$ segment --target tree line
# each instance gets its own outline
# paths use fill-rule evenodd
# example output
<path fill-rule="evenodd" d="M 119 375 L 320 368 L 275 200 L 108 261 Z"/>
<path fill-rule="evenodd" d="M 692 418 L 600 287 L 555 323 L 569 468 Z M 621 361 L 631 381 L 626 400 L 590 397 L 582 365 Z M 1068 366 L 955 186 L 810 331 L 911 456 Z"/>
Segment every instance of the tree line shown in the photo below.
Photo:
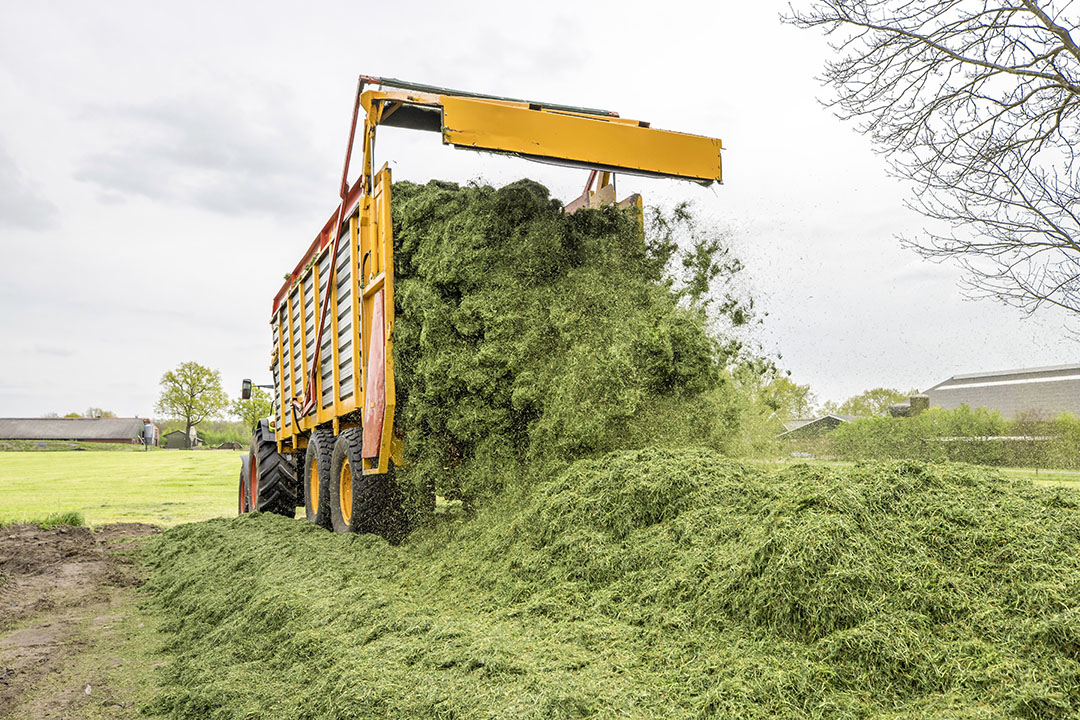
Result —
<path fill-rule="evenodd" d="M 830 414 L 843 416 L 864 417 L 878 416 L 886 414 L 890 406 L 904 401 L 920 391 L 916 389 L 904 391 L 894 388 L 882 387 L 872 388 L 839 402 L 829 400 L 820 402 L 809 386 L 797 384 L 784 374 L 777 374 L 749 390 L 763 409 L 769 411 L 773 420 L 779 425 L 795 419 L 816 417 Z"/>

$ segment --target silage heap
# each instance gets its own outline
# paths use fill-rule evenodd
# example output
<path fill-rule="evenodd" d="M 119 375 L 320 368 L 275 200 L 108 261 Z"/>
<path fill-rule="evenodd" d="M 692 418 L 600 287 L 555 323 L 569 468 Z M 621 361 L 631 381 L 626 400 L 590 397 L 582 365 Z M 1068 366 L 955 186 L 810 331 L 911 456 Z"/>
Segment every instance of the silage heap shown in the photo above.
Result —
<path fill-rule="evenodd" d="M 525 182 L 501 189 L 395 185 L 399 319 L 394 333 L 402 425 L 409 429 L 410 479 L 479 502 L 475 517 L 429 523 L 396 548 L 372 536 L 337 536 L 298 520 L 258 514 L 177 527 L 156 538 L 149 552 L 151 602 L 167 639 L 162 693 L 149 711 L 183 719 L 430 718 L 1080 718 L 1080 497 L 1074 492 L 1038 488 L 971 467 L 898 463 L 836 468 L 763 469 L 685 445 L 710 439 L 718 424 L 701 397 L 723 395 L 716 350 L 695 314 L 681 309 L 631 217 L 612 211 L 563 216 L 538 185 Z"/>
<path fill-rule="evenodd" d="M 670 407 L 700 397 L 720 384 L 719 346 L 704 330 L 703 316 L 682 307 L 664 275 L 669 253 L 648 245 L 636 213 L 609 208 L 567 215 L 542 185 L 524 179 L 500 189 L 435 182 L 422 186 L 399 182 L 394 188 L 396 322 L 393 337 L 398 400 L 398 427 L 404 429 L 409 463 L 408 483 L 435 487 L 442 496 L 480 502 L 538 473 L 550 472 L 575 458 L 681 433 L 705 441 L 721 422 L 718 412 L 692 423 Z"/>
<path fill-rule="evenodd" d="M 621 451 L 576 463 L 513 506 L 491 505 L 469 521 L 424 529 L 398 548 L 369 536 L 341 537 L 277 516 L 253 516 L 182 526 L 160 537 L 152 550 L 154 604 L 166 615 L 172 660 L 157 711 L 181 718 L 566 718 L 570 717 L 901 718 L 1077 718 L 1080 705 L 1080 499 L 1075 492 L 1040 488 L 969 467 L 882 464 L 826 469 L 802 466 L 766 471 L 702 450 Z"/>

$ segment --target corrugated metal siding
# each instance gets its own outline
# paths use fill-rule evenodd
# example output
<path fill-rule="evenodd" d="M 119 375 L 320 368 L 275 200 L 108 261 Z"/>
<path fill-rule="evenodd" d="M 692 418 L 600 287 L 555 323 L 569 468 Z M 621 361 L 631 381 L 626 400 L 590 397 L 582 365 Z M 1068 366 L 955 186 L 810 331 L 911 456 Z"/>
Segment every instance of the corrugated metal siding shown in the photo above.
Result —
<path fill-rule="evenodd" d="M 329 408 L 333 403 L 333 364 L 332 341 L 332 308 L 329 308 L 323 326 L 322 344 L 320 351 L 320 365 L 319 369 L 322 380 L 322 388 L 321 403 L 323 408 Z M 329 292 L 327 282 L 329 275 L 331 258 L 328 250 L 319 258 L 319 280 L 320 306 L 323 302 L 324 293 Z"/>
<path fill-rule="evenodd" d="M 354 385 L 353 381 L 352 332 L 352 289 L 351 246 L 348 232 L 342 238 L 339 247 L 335 280 L 337 291 L 338 347 L 340 399 L 345 400 L 352 396 Z"/>
<path fill-rule="evenodd" d="M 298 390 L 304 387 L 304 374 L 301 353 L 302 330 L 300 322 L 301 315 L 300 288 L 298 284 L 289 294 L 289 311 L 290 325 L 286 326 L 288 333 L 288 341 L 286 345 L 291 379 Z"/>
<path fill-rule="evenodd" d="M 995 410 L 1008 418 L 1030 413 L 1050 418 L 1065 412 L 1080 416 L 1080 365 L 1050 368 L 1023 370 L 1000 373 L 970 374 L 952 378 L 926 391 L 932 406 L 952 409 L 965 405 Z"/>
<path fill-rule="evenodd" d="M 306 354 L 305 365 L 309 367 L 313 361 L 314 356 L 315 334 L 312 329 L 316 326 L 314 294 L 314 283 L 313 276 L 309 273 L 303 278 L 304 298 L 304 325 L 307 334 L 306 341 L 305 356 Z"/>
<path fill-rule="evenodd" d="M 286 406 L 295 395 L 292 383 L 291 366 L 289 359 L 290 355 L 288 341 L 289 343 L 287 320 L 287 304 L 283 303 L 279 311 L 278 316 L 279 322 L 281 326 L 282 360 L 282 368 L 281 366 L 282 378 L 283 395 L 282 402 Z"/>
<path fill-rule="evenodd" d="M 145 424 L 142 419 L 122 418 L 0 418 L 0 439 L 23 440 L 80 440 L 110 442 L 128 442 L 143 435 Z"/>
<path fill-rule="evenodd" d="M 281 380 L 280 365 L 277 352 L 279 335 L 277 322 L 272 323 L 273 355 L 272 365 L 273 383 L 275 390 L 273 394 L 273 415 L 277 420 L 277 427 L 283 427 L 283 421 L 284 419 L 282 410 L 283 406 L 278 390 Z"/>
<path fill-rule="evenodd" d="M 294 426 L 290 404 L 292 399 L 303 393 L 308 378 L 314 369 L 318 384 L 316 399 L 317 413 L 298 421 L 304 427 L 330 419 L 337 412 L 348 412 L 354 408 L 358 391 L 355 347 L 358 324 L 354 316 L 354 284 L 358 272 L 354 266 L 357 255 L 353 233 L 357 230 L 355 217 L 340 238 L 336 256 L 332 259 L 328 248 L 324 248 L 286 295 L 275 318 L 275 341 L 281 332 L 281 366 L 275 374 L 275 385 L 281 398 L 281 407 L 275 406 L 275 415 L 285 437 L 300 431 L 300 426 Z M 331 293 L 331 303 L 324 322 L 318 365 L 314 368 L 319 318 L 327 291 Z M 335 281 L 329 288 L 327 281 L 333 269 Z"/>

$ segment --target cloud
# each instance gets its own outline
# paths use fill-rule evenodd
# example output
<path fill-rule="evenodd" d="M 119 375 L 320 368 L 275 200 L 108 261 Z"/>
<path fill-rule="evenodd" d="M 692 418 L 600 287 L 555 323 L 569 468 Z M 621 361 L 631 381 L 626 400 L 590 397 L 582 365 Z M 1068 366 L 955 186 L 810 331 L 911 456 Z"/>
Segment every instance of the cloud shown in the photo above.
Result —
<path fill-rule="evenodd" d="M 930 284 L 945 288 L 954 289 L 960 274 L 954 265 L 938 263 L 918 258 L 897 269 L 889 278 L 894 283 L 905 285 Z"/>
<path fill-rule="evenodd" d="M 87 108 L 86 117 L 108 129 L 116 136 L 111 146 L 82 158 L 75 179 L 99 187 L 102 202 L 112 203 L 134 197 L 188 205 L 223 214 L 260 214 L 276 217 L 292 216 L 326 198 L 325 165 L 312 151 L 303 125 L 295 120 L 286 98 L 272 98 L 268 91 L 259 96 L 249 92 L 217 98 L 217 94 L 163 99 L 148 103 L 107 109 Z"/>
<path fill-rule="evenodd" d="M 33 230 L 42 230 L 55 226 L 58 214 L 57 207 L 46 197 L 38 193 L 29 179 L 25 175 L 12 157 L 7 154 L 1 141 L 0 143 L 0 227 Z"/>
<path fill-rule="evenodd" d="M 38 345 L 35 348 L 35 352 L 39 354 L 57 357 L 70 357 L 75 354 L 74 350 L 68 348 Z"/>

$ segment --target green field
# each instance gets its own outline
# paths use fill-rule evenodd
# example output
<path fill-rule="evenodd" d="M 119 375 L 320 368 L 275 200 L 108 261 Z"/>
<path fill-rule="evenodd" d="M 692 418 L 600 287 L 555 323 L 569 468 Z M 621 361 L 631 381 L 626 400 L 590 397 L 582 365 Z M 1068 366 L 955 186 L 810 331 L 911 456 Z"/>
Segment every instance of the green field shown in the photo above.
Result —
<path fill-rule="evenodd" d="M 53 512 L 78 511 L 92 525 L 115 522 L 146 522 L 166 526 L 236 514 L 237 485 L 242 451 L 159 451 L 151 452 L 0 452 L 0 524 L 42 518 Z"/>
<path fill-rule="evenodd" d="M 1070 470 L 1039 469 L 1023 468 L 1002 468 L 1001 472 L 1012 478 L 1024 478 L 1043 485 L 1055 485 L 1080 489 L 1080 471 Z"/>

